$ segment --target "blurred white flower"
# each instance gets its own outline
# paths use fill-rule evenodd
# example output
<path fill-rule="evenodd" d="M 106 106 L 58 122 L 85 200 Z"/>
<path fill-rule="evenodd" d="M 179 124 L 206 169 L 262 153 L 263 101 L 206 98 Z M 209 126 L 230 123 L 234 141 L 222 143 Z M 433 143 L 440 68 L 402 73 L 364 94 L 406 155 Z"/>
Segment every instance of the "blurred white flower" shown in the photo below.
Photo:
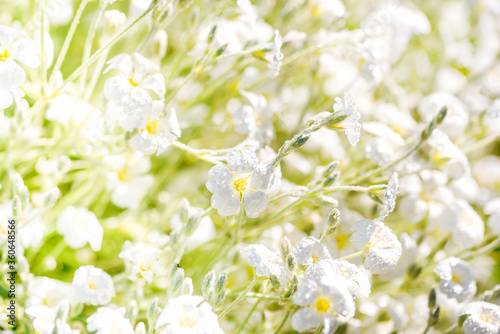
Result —
<path fill-rule="evenodd" d="M 133 244 L 129 241 L 126 241 L 123 246 L 122 250 L 119 257 L 127 261 L 127 263 L 131 268 L 131 274 L 127 277 L 133 281 L 134 281 L 140 276 L 144 278 L 149 283 L 151 283 L 154 277 L 160 268 L 159 259 L 160 250 L 142 243 Z"/>
<path fill-rule="evenodd" d="M 331 23 L 335 20 L 340 18 L 344 16 L 346 12 L 346 10 L 342 2 L 338 0 L 308 0 L 308 6 L 310 10 L 313 17 L 322 19 L 326 24 Z"/>
<path fill-rule="evenodd" d="M 456 299 L 459 303 L 471 298 L 476 294 L 476 282 L 470 265 L 466 262 L 458 258 L 450 257 L 439 262 L 433 271 L 441 278 L 440 285 L 440 289 L 447 297 Z"/>
<path fill-rule="evenodd" d="M 112 171 L 108 173 L 106 186 L 107 190 L 111 192 L 111 201 L 120 208 L 138 209 L 140 203 L 150 188 L 153 184 L 155 179 L 152 175 L 146 174 L 150 169 L 151 163 L 149 158 L 144 156 L 141 152 L 136 152 L 130 156 L 118 154 L 104 157 L 104 163 L 109 166 Z"/>
<path fill-rule="evenodd" d="M 223 334 L 223 330 L 221 329 L 216 315 L 212 310 L 209 304 L 204 301 L 203 297 L 199 296 L 191 296 L 185 295 L 178 297 L 169 299 L 167 304 L 159 316 L 155 327 L 159 334 L 198 333 Z"/>
<path fill-rule="evenodd" d="M 56 26 L 60 26 L 65 25 L 69 23 L 73 17 L 73 12 L 74 0 L 48 0 L 45 5 L 46 7 L 46 11 L 47 17 L 50 22 L 50 24 Z"/>
<path fill-rule="evenodd" d="M 25 82 L 26 75 L 23 69 L 17 62 L 19 62 L 31 68 L 36 68 L 41 64 L 38 56 L 39 50 L 36 43 L 33 39 L 22 37 L 23 32 L 6 26 L 0 25 L 0 76 L 3 80 L 0 80 L 0 109 L 5 109 L 11 105 L 15 99 L 16 105 L 20 105 L 22 96 L 24 98 L 24 93 L 19 87 Z"/>
<path fill-rule="evenodd" d="M 114 285 L 111 276 L 102 270 L 91 265 L 82 266 L 75 271 L 72 284 L 75 292 L 75 296 L 78 301 L 82 303 L 88 303 L 94 305 L 104 305 L 110 302 L 110 301 L 115 295 Z"/>
<path fill-rule="evenodd" d="M 400 242 L 390 229 L 381 222 L 376 222 L 366 219 L 364 219 L 354 224 L 351 228 L 354 232 L 350 239 L 355 243 L 364 244 L 368 254 L 363 265 L 374 274 L 380 274 L 396 266 L 402 252 L 402 247 Z"/>
<path fill-rule="evenodd" d="M 398 182 L 398 173 L 393 173 L 388 183 L 387 188 L 384 193 L 384 198 L 383 200 L 384 206 L 377 220 L 382 221 L 386 217 L 394 210 L 396 203 L 396 197 L 398 193 L 399 189 Z"/>
<path fill-rule="evenodd" d="M 452 237 L 454 242 L 464 248 L 468 248 L 480 244 L 484 237 L 484 231 L 485 227 L 482 219 L 466 201 L 459 199 L 447 206 L 444 210 L 439 218 L 444 230 L 452 233 Z"/>
<path fill-rule="evenodd" d="M 162 153 L 174 142 L 181 136 L 181 130 L 176 115 L 175 110 L 171 109 L 166 116 L 163 116 L 163 103 L 154 100 L 153 106 L 148 112 L 144 112 L 137 126 L 140 130 L 129 142 L 133 150 L 148 154 L 158 153 L 156 154 L 158 155 Z"/>
<path fill-rule="evenodd" d="M 500 236 L 500 198 L 496 198 L 487 202 L 484 207 L 484 212 L 486 215 L 490 215 L 490 216 L 487 221 L 487 223 L 492 233 L 497 236 Z"/>
<path fill-rule="evenodd" d="M 44 305 L 54 309 L 62 300 L 66 299 L 71 302 L 74 301 L 74 293 L 72 285 L 68 283 L 46 277 L 36 277 L 29 280 L 27 291 L 28 299 L 26 302 L 26 307 L 29 307 L 39 305 Z"/>
<path fill-rule="evenodd" d="M 212 207 L 214 207 L 221 216 L 230 216 L 235 214 L 240 207 L 240 201 L 243 201 L 245 209 L 246 215 L 251 218 L 259 217 L 260 213 L 264 211 L 269 201 L 269 196 L 263 191 L 272 188 L 274 177 L 274 168 L 269 164 L 264 162 L 258 163 L 258 159 L 256 153 L 250 149 L 245 149 L 241 151 L 231 151 L 227 156 L 227 162 L 232 171 L 225 166 L 219 165 L 212 167 L 208 173 L 209 179 L 206 184 L 207 188 L 213 195 L 211 201 Z"/>
<path fill-rule="evenodd" d="M 377 136 L 377 137 L 370 139 L 366 145 L 365 151 L 366 153 L 366 157 L 372 160 L 376 164 L 380 166 L 386 165 L 394 159 L 396 149 L 404 145 L 404 139 L 390 127 L 382 123 L 374 122 L 364 122 L 362 126 L 365 131 Z"/>
<path fill-rule="evenodd" d="M 479 301 L 467 304 L 460 312 L 460 315 L 471 314 L 466 319 L 462 327 L 465 334 L 496 334 L 500 333 L 500 306 L 486 302 Z"/>
<path fill-rule="evenodd" d="M 84 247 L 88 243 L 92 249 L 97 252 L 101 249 L 103 234 L 103 229 L 94 213 L 85 208 L 78 208 L 71 206 L 67 206 L 60 214 L 57 220 L 57 229 L 58 233 L 64 236 L 64 240 L 71 248 L 76 249 Z"/>
<path fill-rule="evenodd" d="M 470 166 L 467 157 L 463 151 L 451 142 L 450 138 L 443 132 L 439 129 L 435 129 L 428 140 L 428 144 L 434 149 L 431 154 L 432 162 L 448 175 L 453 178 L 461 178 L 459 177 L 470 175 Z"/>
<path fill-rule="evenodd" d="M 264 96 L 241 90 L 240 93 L 249 101 L 251 105 L 243 105 L 241 106 L 233 112 L 233 117 L 235 124 L 235 131 L 240 134 L 248 134 L 249 138 L 257 140 L 262 144 L 268 144 L 269 142 L 275 135 L 274 128 L 271 122 L 273 113 L 267 102 L 266 98 Z"/>
<path fill-rule="evenodd" d="M 309 266 L 309 265 L 314 264 L 322 260 L 330 258 L 330 254 L 326 246 L 322 244 L 319 240 L 311 236 L 304 237 L 304 238 L 293 247 L 293 254 L 295 255 L 298 264 Z"/>
<path fill-rule="evenodd" d="M 293 303 L 299 306 L 305 306 L 297 311 L 293 316 L 291 322 L 293 328 L 299 332 L 303 332 L 323 324 L 323 333 L 333 333 L 338 326 L 337 317 L 344 318 L 352 318 L 355 313 L 355 304 L 352 296 L 342 280 L 334 279 L 328 280 L 324 278 L 319 282 L 312 280 L 307 280 L 303 282 L 293 296 Z"/>
<path fill-rule="evenodd" d="M 345 260 L 328 259 L 326 260 L 322 260 L 313 264 L 306 269 L 305 276 L 306 278 L 310 278 L 320 283 L 322 278 L 329 279 L 336 276 L 341 277 L 345 279 L 345 283 L 351 294 L 355 299 L 359 293 L 366 298 L 370 295 L 371 285 L 368 277 L 365 272 L 364 272 L 355 265 Z"/>
<path fill-rule="evenodd" d="M 52 334 L 55 326 L 56 312 L 55 310 L 45 305 L 38 305 L 27 308 L 24 312 L 31 317 L 33 321 L 33 328 L 37 331 L 36 334 Z M 64 334 L 75 334 L 80 332 L 78 331 L 72 331 L 71 327 L 67 324 L 65 324 L 61 327 L 59 327 L 57 333 Z"/>
<path fill-rule="evenodd" d="M 87 320 L 87 330 L 90 332 L 96 332 L 96 334 L 108 334 L 112 333 L 129 334 L 134 334 L 134 331 L 129 319 L 124 317 L 125 313 L 125 308 L 114 309 L 106 307 L 99 307 L 95 313 L 90 316 Z"/>
<path fill-rule="evenodd" d="M 269 65 L 270 73 L 269 71 L 269 76 L 270 78 L 274 78 L 278 76 L 280 71 L 281 66 L 281 62 L 283 58 L 283 54 L 281 53 L 282 41 L 280 34 L 278 30 L 275 30 L 274 33 L 275 33 L 275 37 L 274 41 L 272 45 L 272 59 L 270 64 Z"/>
<path fill-rule="evenodd" d="M 150 92 L 154 92 L 160 100 L 164 99 L 166 89 L 163 75 L 158 73 L 159 67 L 138 53 L 134 53 L 134 62 L 128 54 L 119 54 L 107 62 L 108 66 L 103 73 L 105 74 L 111 70 L 115 69 L 119 71 L 121 75 L 112 77 L 106 80 L 104 88 L 104 94 L 108 100 L 112 101 L 115 105 L 124 107 L 124 113 L 128 115 L 135 114 L 147 111 L 151 108 L 152 99 Z"/>
<path fill-rule="evenodd" d="M 288 275 L 288 271 L 285 264 L 281 259 L 280 255 L 270 250 L 266 247 L 260 244 L 255 244 L 247 247 L 240 252 L 243 254 L 248 254 L 248 261 L 250 266 L 255 268 L 255 275 L 263 277 L 270 277 L 272 274 L 278 277 L 282 283 L 286 282 Z"/>
<path fill-rule="evenodd" d="M 344 129 L 350 144 L 354 147 L 359 140 L 360 136 L 361 125 L 359 124 L 360 114 L 357 110 L 354 100 L 353 96 L 349 93 L 344 93 L 344 99 L 339 98 L 335 98 L 336 102 L 333 107 L 336 117 L 345 117 L 342 121 L 334 125 L 335 128 Z"/>

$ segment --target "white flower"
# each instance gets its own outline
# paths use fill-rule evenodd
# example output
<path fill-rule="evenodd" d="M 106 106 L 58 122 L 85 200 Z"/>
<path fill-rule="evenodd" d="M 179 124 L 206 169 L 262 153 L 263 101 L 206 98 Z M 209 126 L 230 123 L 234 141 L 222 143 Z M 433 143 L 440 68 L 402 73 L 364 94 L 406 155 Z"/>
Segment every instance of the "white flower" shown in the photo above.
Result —
<path fill-rule="evenodd" d="M 112 171 L 108 175 L 108 179 L 106 185 L 107 190 L 111 192 L 111 201 L 117 206 L 122 208 L 137 209 L 141 201 L 155 181 L 152 175 L 146 174 L 150 169 L 151 164 L 150 159 L 139 152 L 135 152 L 132 156 L 128 157 L 124 155 L 111 155 L 104 157 L 104 163 L 109 166 Z"/>
<path fill-rule="evenodd" d="M 88 243 L 94 251 L 98 252 L 101 248 L 103 236 L 103 229 L 96 217 L 95 214 L 90 211 L 86 208 L 78 208 L 71 206 L 67 206 L 60 214 L 57 220 L 57 232 L 64 236 L 64 240 L 71 248 L 76 249 L 84 247 Z"/>
<path fill-rule="evenodd" d="M 484 223 L 482 219 L 466 201 L 461 199 L 460 198 L 446 207 L 439 218 L 442 224 L 444 230 L 452 233 L 452 237 L 454 242 L 464 248 L 468 248 L 480 244 L 484 237 Z"/>
<path fill-rule="evenodd" d="M 123 244 L 123 249 L 119 255 L 119 257 L 129 262 L 132 267 L 129 279 L 135 281 L 139 275 L 144 278 L 149 284 L 151 282 L 158 271 L 160 267 L 158 259 L 159 255 L 161 252 L 159 249 L 151 247 L 142 243 L 133 244 L 128 241 Z"/>
<path fill-rule="evenodd" d="M 227 162 L 232 171 L 226 167 L 221 165 L 214 166 L 208 173 L 209 179 L 206 184 L 207 188 L 213 195 L 211 199 L 211 204 L 221 216 L 230 216 L 235 214 L 239 209 L 241 199 L 243 202 L 247 216 L 251 218 L 256 218 L 264 211 L 269 201 L 269 196 L 263 191 L 271 188 L 274 180 L 274 168 L 269 164 L 264 162 L 258 163 L 258 158 L 254 151 L 250 149 L 245 149 L 241 151 L 231 151 L 227 157 Z"/>
<path fill-rule="evenodd" d="M 305 273 L 305 277 L 313 279 L 318 282 L 323 278 L 329 279 L 329 278 L 338 276 L 345 279 L 345 284 L 355 299 L 359 293 L 367 298 L 370 294 L 371 286 L 368 276 L 364 272 L 355 265 L 345 260 L 328 259 L 326 260 L 322 260 L 308 267 Z"/>
<path fill-rule="evenodd" d="M 186 295 L 170 299 L 161 313 L 156 323 L 156 328 L 159 334 L 195 333 L 204 334 L 222 334 L 223 332 L 219 325 L 217 316 L 212 310 L 209 304 L 205 302 L 201 296 L 189 296 Z"/>
<path fill-rule="evenodd" d="M 282 42 L 280 34 L 278 30 L 274 30 L 275 35 L 275 39 L 273 44 L 272 45 L 272 51 L 273 49 L 272 57 L 272 61 L 270 65 L 269 63 L 269 70 L 270 68 L 269 76 L 270 78 L 274 78 L 278 76 L 280 71 L 281 63 L 282 58 L 283 60 L 283 55 L 281 52 Z"/>
<path fill-rule="evenodd" d="M 344 101 L 340 98 L 335 98 L 336 102 L 333 107 L 336 117 L 345 116 L 345 119 L 338 123 L 333 126 L 336 128 L 344 129 L 350 144 L 353 146 L 359 141 L 360 135 L 361 126 L 359 122 L 360 114 L 357 110 L 353 97 L 350 93 L 344 93 Z"/>
<path fill-rule="evenodd" d="M 384 197 L 384 207 L 379 216 L 378 220 L 382 220 L 386 217 L 394 210 L 396 203 L 396 197 L 399 190 L 398 181 L 398 174 L 394 172 L 388 183 L 387 189 L 385 190 Z"/>
<path fill-rule="evenodd" d="M 326 246 L 322 244 L 319 240 L 311 236 L 303 238 L 300 242 L 293 247 L 293 252 L 299 264 L 308 266 L 312 264 L 316 263 L 321 260 L 330 258 L 330 254 Z"/>
<path fill-rule="evenodd" d="M 50 105 L 45 114 L 45 118 L 50 121 L 56 121 L 64 125 L 73 124 L 78 125 L 86 121 L 92 113 L 100 114 L 100 112 L 91 105 L 79 99 L 73 97 L 64 93 L 50 100 Z"/>
<path fill-rule="evenodd" d="M 391 268 L 395 267 L 402 253 L 402 247 L 400 242 L 390 229 L 381 222 L 376 222 L 366 219 L 356 222 L 351 229 L 355 232 L 351 237 L 351 241 L 365 245 L 365 250 L 368 254 L 364 263 L 365 267 L 374 274 L 380 274 Z"/>
<path fill-rule="evenodd" d="M 106 80 L 104 88 L 104 94 L 108 100 L 119 106 L 123 106 L 125 114 L 136 114 L 147 110 L 151 108 L 152 98 L 149 92 L 154 92 L 160 100 L 164 99 L 166 89 L 163 75 L 158 73 L 159 67 L 155 64 L 139 54 L 134 52 L 134 63 L 128 54 L 119 54 L 107 62 L 108 66 L 104 74 L 113 69 L 117 69 L 121 75 L 112 77 Z"/>
<path fill-rule="evenodd" d="M 270 250 L 266 247 L 260 244 L 255 244 L 247 247 L 240 252 L 243 254 L 248 254 L 248 261 L 250 266 L 255 268 L 255 275 L 263 277 L 270 277 L 271 275 L 275 275 L 279 278 L 282 283 L 286 282 L 288 274 L 287 268 L 281 258 L 278 254 Z"/>
<path fill-rule="evenodd" d="M 36 331 L 37 334 L 52 334 L 55 326 L 56 312 L 55 310 L 45 305 L 36 305 L 26 309 L 25 313 L 30 316 L 33 320 L 33 327 Z M 68 324 L 64 324 L 61 329 L 63 330 L 56 333 L 69 334 L 73 333 L 70 326 Z M 77 331 L 74 332 L 78 333 Z"/>
<path fill-rule="evenodd" d="M 261 144 L 266 144 L 275 136 L 274 128 L 271 122 L 272 116 L 273 115 L 272 111 L 269 107 L 266 99 L 264 96 L 241 90 L 240 93 L 249 101 L 251 105 L 244 105 L 240 107 L 233 112 L 233 117 L 235 124 L 235 131 L 240 134 L 248 134 L 249 138 L 258 140 Z"/>
<path fill-rule="evenodd" d="M 89 303 L 93 305 L 103 305 L 109 303 L 111 299 L 115 296 L 114 285 L 111 276 L 102 270 L 91 265 L 86 266 L 82 266 L 75 271 L 72 284 L 75 292 L 76 298 L 80 302 L 85 303 Z"/>
<path fill-rule="evenodd" d="M 343 17 L 346 11 L 345 7 L 341 1 L 337 0 L 312 0 L 308 1 L 312 16 L 315 18 L 319 17 L 326 23 L 330 23 L 339 18 Z"/>
<path fill-rule="evenodd" d="M 62 300 L 67 299 L 73 302 L 74 298 L 74 293 L 72 285 L 70 284 L 46 277 L 36 277 L 28 282 L 28 288 L 27 292 L 28 298 L 26 302 L 26 307 L 38 305 L 44 305 L 54 309 Z"/>
<path fill-rule="evenodd" d="M 90 332 L 96 332 L 96 334 L 108 334 L 112 333 L 129 334 L 134 334 L 134 331 L 129 319 L 124 318 L 125 308 L 120 308 L 116 310 L 106 307 L 99 307 L 95 313 L 90 316 L 87 320 L 87 330 Z"/>
<path fill-rule="evenodd" d="M 143 113 L 143 117 L 138 122 L 139 133 L 134 136 L 129 142 L 133 150 L 148 154 L 158 153 L 157 155 L 163 152 L 174 142 L 181 136 L 181 132 L 174 108 L 170 110 L 167 115 L 163 117 L 163 103 L 158 101 L 153 101 L 153 107 L 147 112 Z"/>
<path fill-rule="evenodd" d="M 440 285 L 440 291 L 444 293 L 447 297 L 456 299 L 458 302 L 462 302 L 474 296 L 476 292 L 476 284 L 471 266 L 466 262 L 458 258 L 450 257 L 439 262 L 433 271 L 441 278 Z"/>
<path fill-rule="evenodd" d="M 23 32 L 6 26 L 0 25 L 0 78 L 3 78 L 0 81 L 0 109 L 5 109 L 11 105 L 15 99 L 17 105 L 21 104 L 21 99 L 25 94 L 19 87 L 25 82 L 26 75 L 23 69 L 17 62 L 20 62 L 31 68 L 39 67 L 40 61 L 38 57 L 39 49 L 33 39 L 22 37 Z"/>
<path fill-rule="evenodd" d="M 323 333 L 333 333 L 338 325 L 337 321 L 337 317 L 353 318 L 355 312 L 355 304 L 352 296 L 342 280 L 332 279 L 328 280 L 324 278 L 319 283 L 313 280 L 307 280 L 303 282 L 293 296 L 293 301 L 296 305 L 303 306 L 308 306 L 298 310 L 293 316 L 291 322 L 293 328 L 299 332 L 303 332 L 316 327 L 323 323 Z"/>
<path fill-rule="evenodd" d="M 404 139 L 390 127 L 386 124 L 375 122 L 364 122 L 362 126 L 364 130 L 376 136 L 376 137 L 369 140 L 365 147 L 366 157 L 372 160 L 376 164 L 380 166 L 388 165 L 395 157 L 395 151 L 405 143 Z"/>
<path fill-rule="evenodd" d="M 500 236 L 500 198 L 496 198 L 487 202 L 484 207 L 484 213 L 491 216 L 487 219 L 487 223 L 493 234 L 497 236 Z"/>
<path fill-rule="evenodd" d="M 443 132 L 439 129 L 435 129 L 428 140 L 429 145 L 435 149 L 432 155 L 433 163 L 441 167 L 444 172 L 451 177 L 455 178 L 459 178 L 466 175 L 470 175 L 470 169 L 467 157 L 464 152 L 451 142 L 450 138 Z"/>
<path fill-rule="evenodd" d="M 470 314 L 465 321 L 462 328 L 465 334 L 496 334 L 500 333 L 500 307 L 494 304 L 478 301 L 480 302 L 473 302 L 466 305 L 460 312 L 461 315 Z"/>

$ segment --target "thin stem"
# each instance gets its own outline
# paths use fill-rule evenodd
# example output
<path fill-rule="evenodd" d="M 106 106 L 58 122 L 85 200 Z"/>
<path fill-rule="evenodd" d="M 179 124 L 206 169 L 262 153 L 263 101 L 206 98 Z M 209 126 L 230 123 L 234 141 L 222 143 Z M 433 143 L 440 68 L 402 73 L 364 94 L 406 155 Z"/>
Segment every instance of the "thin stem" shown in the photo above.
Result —
<path fill-rule="evenodd" d="M 365 253 L 364 249 L 363 251 L 361 251 L 354 253 L 351 254 L 343 257 L 338 260 L 346 260 L 359 256 L 363 255 Z"/>
<path fill-rule="evenodd" d="M 51 97 L 55 96 L 68 84 L 77 78 L 78 78 L 82 71 L 96 61 L 100 56 L 105 51 L 112 46 L 143 18 L 155 7 L 149 7 L 146 11 L 128 26 L 121 31 L 118 35 L 94 53 L 86 62 L 81 65 L 65 80 L 64 80 L 63 84 L 54 91 Z"/>
<path fill-rule="evenodd" d="M 495 134 L 488 137 L 482 139 L 464 148 L 463 151 L 466 155 L 488 145 L 496 141 L 500 136 L 500 134 Z"/>
<path fill-rule="evenodd" d="M 257 282 L 257 278 L 254 277 L 253 279 L 244 291 L 242 291 L 238 297 L 218 316 L 218 318 L 222 318 L 230 312 L 242 299 L 246 297 L 246 295 L 253 287 Z"/>
<path fill-rule="evenodd" d="M 356 184 L 368 179 L 374 175 L 378 174 L 398 164 L 402 161 L 409 157 L 410 155 L 416 151 L 422 146 L 423 142 L 421 139 L 414 147 L 401 157 L 395 160 L 387 165 L 371 170 L 356 178 L 350 181 L 350 183 Z"/>
<path fill-rule="evenodd" d="M 88 87 L 85 93 L 84 98 L 85 101 L 89 101 L 89 99 L 90 99 L 101 74 L 103 68 L 106 62 L 107 56 L 110 50 L 108 48 L 108 50 L 104 52 L 104 53 L 98 61 L 91 76 L 90 81 L 87 86 Z"/>
<path fill-rule="evenodd" d="M 292 311 L 295 307 L 296 306 L 292 306 L 286 313 L 285 316 L 280 323 L 278 327 L 274 333 L 275 334 L 279 334 L 286 323 Z"/>
<path fill-rule="evenodd" d="M 91 54 L 93 44 L 98 26 L 108 3 L 101 1 L 99 5 L 98 12 L 93 21 L 90 27 L 89 32 L 85 41 L 82 60 L 82 63 L 85 63 L 89 58 Z M 84 87 L 87 75 L 87 69 L 84 69 L 80 78 L 80 87 Z"/>
<path fill-rule="evenodd" d="M 201 150 L 194 149 L 184 144 L 177 141 L 172 144 L 172 145 L 176 147 L 185 152 L 195 155 L 198 159 L 203 160 L 209 162 L 213 164 L 221 164 L 222 162 L 213 158 L 213 157 L 207 155 L 207 153 L 206 153 Z"/>
<path fill-rule="evenodd" d="M 81 16 L 87 4 L 91 0 L 82 0 L 73 20 L 60 52 L 55 65 L 52 71 L 49 81 L 49 85 L 52 85 L 54 83 L 56 76 L 60 69 L 64 60 L 75 32 L 78 25 L 80 21 Z"/>
<path fill-rule="evenodd" d="M 237 334 L 240 334 L 244 329 L 249 320 L 255 311 L 257 307 L 261 301 L 261 299 L 258 299 L 255 303 L 251 310 L 248 314 L 247 316 L 240 326 L 237 332 Z"/>

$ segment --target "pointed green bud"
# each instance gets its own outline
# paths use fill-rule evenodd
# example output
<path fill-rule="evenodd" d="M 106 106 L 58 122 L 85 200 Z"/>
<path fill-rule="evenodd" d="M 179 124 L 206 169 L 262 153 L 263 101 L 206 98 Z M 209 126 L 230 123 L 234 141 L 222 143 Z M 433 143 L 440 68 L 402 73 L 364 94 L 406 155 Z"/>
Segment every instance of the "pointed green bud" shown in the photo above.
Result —
<path fill-rule="evenodd" d="M 147 310 L 147 314 L 148 324 L 150 328 L 155 326 L 158 317 L 161 312 L 161 310 L 158 306 L 158 297 L 155 297 L 149 306 Z"/>
<path fill-rule="evenodd" d="M 299 283 L 299 278 L 297 273 L 295 272 L 293 272 L 290 281 L 292 284 L 293 285 L 298 285 Z"/>
<path fill-rule="evenodd" d="M 48 191 L 43 200 L 43 206 L 47 209 L 52 207 L 56 202 L 59 198 L 61 193 L 59 189 L 56 187 Z"/>
<path fill-rule="evenodd" d="M 217 25 L 214 25 L 210 30 L 208 37 L 207 42 L 209 45 L 213 42 L 217 28 Z"/>
<path fill-rule="evenodd" d="M 283 238 L 280 244 L 280 250 L 281 256 L 283 261 L 286 261 L 287 257 L 290 252 L 291 248 L 291 244 L 287 237 L 283 237 Z"/>
<path fill-rule="evenodd" d="M 215 292 L 218 294 L 219 294 L 225 290 L 226 286 L 228 283 L 228 277 L 226 272 L 223 272 L 216 281 L 214 287 Z"/>
<path fill-rule="evenodd" d="M 436 117 L 436 124 L 438 125 L 442 123 L 445 118 L 447 114 L 447 108 L 445 105 L 439 112 L 437 116 Z"/>
<path fill-rule="evenodd" d="M 279 278 L 276 274 L 270 274 L 269 277 L 272 286 L 275 290 L 279 290 L 281 287 L 281 282 Z"/>
<path fill-rule="evenodd" d="M 293 253 L 289 253 L 287 256 L 286 261 L 288 268 L 291 272 L 295 272 L 296 271 L 298 266 L 296 258 Z"/>
<path fill-rule="evenodd" d="M 213 270 L 206 275 L 202 283 L 201 291 L 203 296 L 206 298 L 207 298 L 208 294 L 214 289 L 215 277 L 215 271 Z"/>
<path fill-rule="evenodd" d="M 338 167 L 340 164 L 340 162 L 338 161 L 334 161 L 329 164 L 328 165 L 322 174 L 323 179 L 324 178 L 327 178 L 331 176 L 333 172 L 335 172 Z"/>
<path fill-rule="evenodd" d="M 180 290 L 180 288 L 184 279 L 184 271 L 182 268 L 178 268 L 176 272 L 174 274 L 169 287 L 169 294 L 173 295 L 177 295 Z"/>
<path fill-rule="evenodd" d="M 294 136 L 294 137 L 291 144 L 294 149 L 297 149 L 301 147 L 308 141 L 311 136 L 311 134 L 309 131 L 305 131 L 301 133 Z"/>
<path fill-rule="evenodd" d="M 333 175 L 325 179 L 325 181 L 323 183 L 323 187 L 328 187 L 335 183 L 340 176 L 340 172 L 334 172 Z"/>
<path fill-rule="evenodd" d="M 218 294 L 215 300 L 214 306 L 216 307 L 221 306 L 225 299 L 225 291 L 223 291 L 219 294 Z"/>
<path fill-rule="evenodd" d="M 186 277 L 183 282 L 181 288 L 181 294 L 184 295 L 192 295 L 193 293 L 193 286 L 192 279 L 188 277 Z"/>
<path fill-rule="evenodd" d="M 227 43 L 225 44 L 218 49 L 215 53 L 215 57 L 217 57 L 221 55 L 226 49 L 228 45 Z"/>
<path fill-rule="evenodd" d="M 430 291 L 428 299 L 428 306 L 430 310 L 433 310 L 436 305 L 436 291 L 433 287 Z"/>
<path fill-rule="evenodd" d="M 431 314 L 429 320 L 429 325 L 431 326 L 435 326 L 439 321 L 440 311 L 440 307 L 438 306 Z"/>

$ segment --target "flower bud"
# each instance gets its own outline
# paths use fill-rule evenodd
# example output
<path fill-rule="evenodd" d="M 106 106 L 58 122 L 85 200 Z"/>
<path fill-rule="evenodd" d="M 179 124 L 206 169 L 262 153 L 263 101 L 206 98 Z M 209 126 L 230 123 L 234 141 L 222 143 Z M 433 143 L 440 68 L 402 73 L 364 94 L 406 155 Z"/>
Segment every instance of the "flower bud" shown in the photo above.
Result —
<path fill-rule="evenodd" d="M 280 251 L 282 258 L 283 261 L 286 261 L 287 257 L 290 252 L 291 248 L 291 244 L 287 237 L 283 237 L 283 238 L 280 244 Z"/>
<path fill-rule="evenodd" d="M 137 301 L 135 300 L 131 300 L 129 307 L 125 316 L 128 320 L 129 318 L 132 323 L 135 323 L 138 313 L 138 308 Z"/>
<path fill-rule="evenodd" d="M 180 288 L 184 279 L 184 271 L 182 268 L 178 268 L 174 274 L 169 287 L 169 294 L 174 295 L 176 295 L 180 290 Z"/>
<path fill-rule="evenodd" d="M 215 276 L 215 271 L 213 270 L 206 275 L 202 283 L 201 291 L 203 296 L 207 299 L 208 295 L 213 288 L 214 288 Z"/>
<path fill-rule="evenodd" d="M 286 258 L 286 261 L 288 268 L 291 272 L 295 272 L 297 269 L 297 261 L 293 253 L 289 253 Z"/>
<path fill-rule="evenodd" d="M 292 272 L 292 276 L 290 280 L 290 281 L 292 284 L 293 285 L 298 285 L 299 283 L 299 278 L 297 273 L 295 271 L 293 274 Z"/>
<path fill-rule="evenodd" d="M 59 189 L 56 187 L 48 191 L 43 200 L 43 204 L 46 209 L 51 208 L 56 202 L 59 198 L 61 193 Z"/>
<path fill-rule="evenodd" d="M 22 206 L 21 201 L 17 195 L 15 195 L 12 204 L 12 210 L 14 218 L 16 218 L 16 219 L 21 215 L 22 211 Z"/>
<path fill-rule="evenodd" d="M 308 131 L 304 131 L 303 133 L 295 135 L 293 139 L 292 140 L 291 146 L 295 149 L 299 148 L 305 144 L 309 139 L 311 135 L 312 134 Z"/>
<path fill-rule="evenodd" d="M 158 297 L 155 297 L 149 306 L 147 310 L 147 314 L 148 324 L 150 328 L 155 326 L 157 318 L 161 312 L 161 310 L 158 306 Z"/>
<path fill-rule="evenodd" d="M 333 172 L 335 172 L 338 167 L 340 164 L 340 162 L 338 161 L 333 161 L 328 165 L 322 174 L 323 179 L 324 178 L 327 178 L 331 176 Z"/>
<path fill-rule="evenodd" d="M 276 290 L 279 290 L 281 287 L 281 283 L 279 277 L 275 274 L 270 274 L 269 276 L 271 283 L 272 287 Z"/>
<path fill-rule="evenodd" d="M 431 289 L 429 294 L 428 301 L 428 306 L 430 310 L 433 310 L 436 304 L 436 292 L 434 288 L 432 289 Z"/>
<path fill-rule="evenodd" d="M 439 306 L 430 314 L 429 321 L 430 322 L 428 322 L 430 326 L 434 326 L 438 323 L 440 314 L 440 308 Z"/>
<path fill-rule="evenodd" d="M 331 197 L 324 195 L 321 195 L 313 197 L 314 202 L 319 205 L 322 206 L 338 206 L 338 201 L 335 199 Z"/>
<path fill-rule="evenodd" d="M 225 289 L 228 282 L 227 272 L 223 272 L 219 277 L 215 283 L 214 289 L 217 294 L 219 294 Z"/>
<path fill-rule="evenodd" d="M 135 330 L 135 334 L 146 334 L 146 328 L 144 323 L 143 322 L 139 322 L 136 327 Z"/>
<path fill-rule="evenodd" d="M 217 28 L 217 25 L 214 25 L 211 29 L 208 36 L 207 42 L 209 45 L 213 42 Z"/>
<path fill-rule="evenodd" d="M 181 294 L 184 295 L 192 295 L 193 293 L 193 285 L 192 280 L 190 277 L 186 277 L 183 282 L 181 288 Z"/>
<path fill-rule="evenodd" d="M 217 296 L 214 303 L 214 307 L 217 307 L 221 305 L 225 299 L 225 291 L 222 291 L 222 293 L 217 295 Z"/>
<path fill-rule="evenodd" d="M 336 182 L 337 180 L 340 176 L 340 172 L 335 172 L 333 175 L 325 179 L 325 181 L 323 183 L 323 187 L 328 187 Z"/>

